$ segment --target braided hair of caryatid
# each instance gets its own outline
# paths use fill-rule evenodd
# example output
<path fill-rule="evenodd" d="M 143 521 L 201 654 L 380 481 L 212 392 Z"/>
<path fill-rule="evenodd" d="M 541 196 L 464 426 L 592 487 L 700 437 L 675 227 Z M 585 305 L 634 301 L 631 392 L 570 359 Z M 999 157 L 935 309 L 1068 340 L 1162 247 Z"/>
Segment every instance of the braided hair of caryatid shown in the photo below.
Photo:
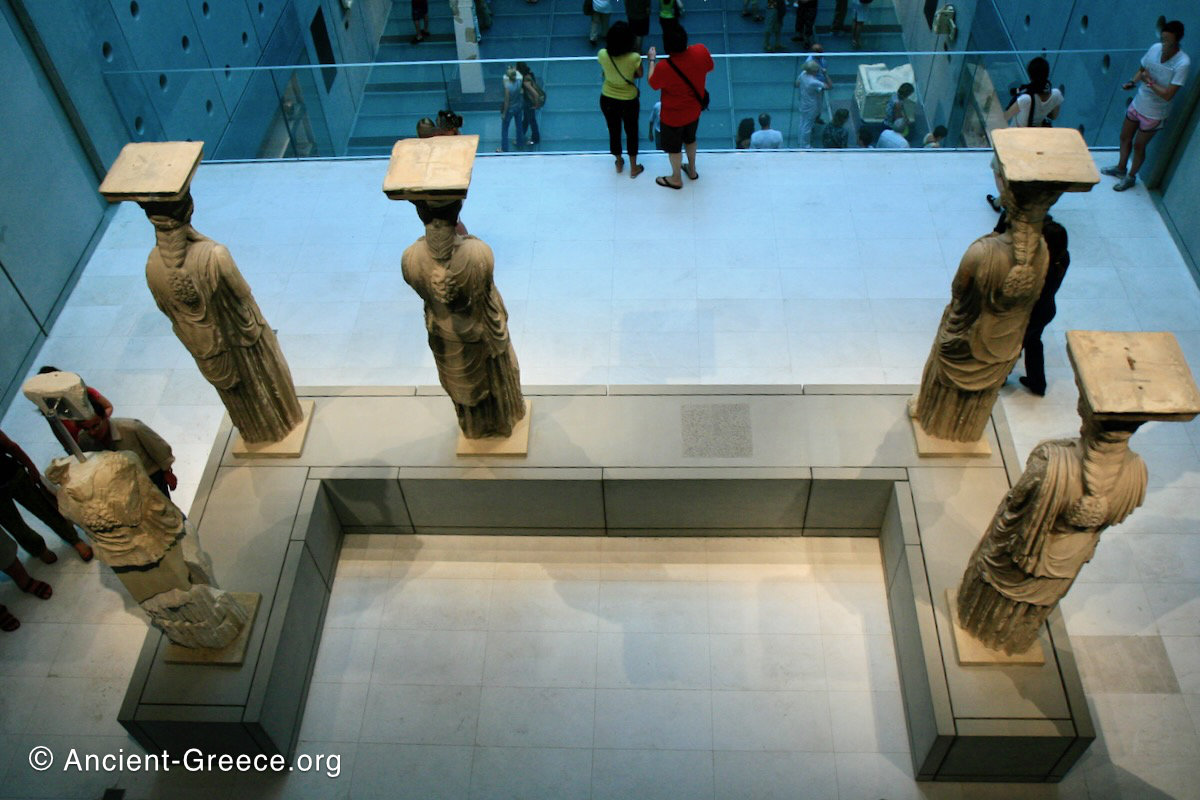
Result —
<path fill-rule="evenodd" d="M 1038 277 L 1034 262 L 1042 243 L 1042 225 L 1049 208 L 1057 197 L 1056 193 L 1037 183 L 1005 183 L 1001 191 L 1002 203 L 1007 211 L 1012 240 L 1014 264 L 1006 276 L 999 290 L 999 296 L 991 299 L 1001 308 L 1017 305 L 1024 299 L 1039 292 Z"/>
<path fill-rule="evenodd" d="M 1099 422 L 1089 413 L 1080 399 L 1080 411 L 1083 421 L 1081 428 L 1081 443 L 1084 449 L 1082 482 L 1085 494 L 1069 508 L 1063 518 L 1070 524 L 1079 529 L 1096 529 L 1109 522 L 1110 512 L 1109 498 L 1120 475 L 1129 449 L 1128 442 L 1141 423 L 1137 422 Z"/>
<path fill-rule="evenodd" d="M 414 201 L 419 216 L 425 226 L 425 243 L 432 256 L 442 269 L 437 270 L 431 278 L 431 287 L 434 294 L 441 303 L 451 306 L 458 296 L 461 288 L 452 282 L 452 277 L 445 266 L 450 260 L 457 235 L 456 227 L 462 204 L 461 199 L 440 206 L 427 201 Z"/>
<path fill-rule="evenodd" d="M 157 249 L 167 269 L 166 276 L 173 297 L 182 304 L 193 307 L 201 304 L 202 298 L 190 275 L 182 268 L 189 243 L 207 239 L 190 225 L 193 208 L 192 196 L 188 192 L 181 200 L 166 202 L 145 202 L 140 204 L 155 228 Z"/>

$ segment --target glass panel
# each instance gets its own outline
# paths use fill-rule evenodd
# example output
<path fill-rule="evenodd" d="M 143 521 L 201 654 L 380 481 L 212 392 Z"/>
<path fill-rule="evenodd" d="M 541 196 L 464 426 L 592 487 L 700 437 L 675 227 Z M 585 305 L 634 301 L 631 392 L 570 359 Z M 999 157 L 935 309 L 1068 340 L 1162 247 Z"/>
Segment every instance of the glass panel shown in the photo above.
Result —
<path fill-rule="evenodd" d="M 133 140 L 205 139 L 213 159 L 309 158 L 387 155 L 396 139 L 417 135 L 417 123 L 425 117 L 437 124 L 441 110 L 461 118 L 460 132 L 480 135 L 480 152 L 606 152 L 609 138 L 599 107 L 601 72 L 595 57 L 513 60 L 439 61 L 202 70 L 108 72 L 106 79 Z M 1080 128 L 1090 146 L 1113 146 L 1129 93 L 1119 89 L 1120 78 L 1142 51 L 1061 51 L 1042 54 L 978 48 L 965 51 L 825 54 L 810 68 L 811 57 L 797 54 L 716 55 L 706 85 L 712 99 L 697 132 L 701 149 L 733 150 L 764 113 L 786 148 L 835 146 L 879 142 L 890 104 L 893 119 L 904 119 L 899 135 L 912 147 L 921 147 L 935 126 L 949 129 L 943 148 L 987 148 L 987 131 L 1005 124 L 1005 111 L 1026 79 L 1027 60 L 1040 54 L 1050 61 L 1054 86 L 1063 75 L 1065 101 L 1054 125 Z M 520 89 L 512 91 L 505 112 L 505 74 L 519 63 L 534 76 L 546 95 L 544 107 L 530 110 Z M 643 77 L 636 81 L 641 91 L 639 133 L 644 151 L 649 119 L 658 96 Z M 906 82 L 914 90 L 895 112 L 894 94 Z M 987 25 L 976 29 L 991 43 Z M 903 143 L 889 134 L 883 138 L 894 145 Z"/>

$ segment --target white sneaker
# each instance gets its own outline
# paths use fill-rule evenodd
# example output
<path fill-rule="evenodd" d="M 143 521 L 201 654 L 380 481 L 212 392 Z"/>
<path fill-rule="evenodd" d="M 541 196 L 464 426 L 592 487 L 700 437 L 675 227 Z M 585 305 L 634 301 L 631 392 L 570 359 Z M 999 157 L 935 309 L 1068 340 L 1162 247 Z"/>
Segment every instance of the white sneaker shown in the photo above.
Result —
<path fill-rule="evenodd" d="M 1125 191 L 1133 187 L 1136 182 L 1136 176 L 1132 175 L 1126 175 L 1112 187 L 1116 191 Z"/>

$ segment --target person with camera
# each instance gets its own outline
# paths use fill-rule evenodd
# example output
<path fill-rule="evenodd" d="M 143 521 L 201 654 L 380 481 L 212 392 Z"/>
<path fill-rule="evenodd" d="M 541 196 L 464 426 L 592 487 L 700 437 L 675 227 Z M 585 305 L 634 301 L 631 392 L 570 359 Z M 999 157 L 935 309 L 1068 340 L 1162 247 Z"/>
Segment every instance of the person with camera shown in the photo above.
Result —
<path fill-rule="evenodd" d="M 1010 127 L 1050 127 L 1060 113 L 1063 100 L 1063 93 L 1051 84 L 1049 63 L 1045 58 L 1036 57 L 1028 62 L 1026 69 L 1029 81 L 1014 91 L 1014 98 L 1005 112 L 1005 119 Z M 985 196 L 989 205 L 997 212 L 1004 211 L 996 195 L 989 194 Z"/>
<path fill-rule="evenodd" d="M 696 134 L 701 113 L 708 107 L 708 93 L 705 87 L 706 75 L 716 67 L 708 49 L 699 43 L 689 46 L 687 32 L 681 25 L 664 28 L 663 35 L 664 47 L 671 58 L 666 59 L 666 67 L 656 66 L 657 53 L 653 46 L 648 51 L 649 70 L 648 81 L 650 87 L 661 92 L 661 135 L 662 149 L 667 152 L 672 168 L 672 175 L 656 177 L 657 185 L 676 190 L 682 189 L 682 150 L 686 148 L 688 159 L 686 173 L 692 181 L 700 177 L 696 169 Z"/>
<path fill-rule="evenodd" d="M 1102 174 L 1120 178 L 1113 188 L 1117 191 L 1124 191 L 1135 186 L 1137 173 L 1143 163 L 1147 144 L 1163 126 L 1173 98 L 1186 81 L 1191 60 L 1179 47 L 1184 34 L 1184 24 L 1174 19 L 1163 26 L 1159 42 L 1152 45 L 1141 60 L 1139 68 L 1134 75 L 1122 88 L 1129 90 L 1137 86 L 1137 93 L 1128 107 L 1120 136 L 1120 156 L 1118 164 L 1102 169 Z M 1132 150 L 1132 163 L 1127 171 L 1126 166 Z"/>

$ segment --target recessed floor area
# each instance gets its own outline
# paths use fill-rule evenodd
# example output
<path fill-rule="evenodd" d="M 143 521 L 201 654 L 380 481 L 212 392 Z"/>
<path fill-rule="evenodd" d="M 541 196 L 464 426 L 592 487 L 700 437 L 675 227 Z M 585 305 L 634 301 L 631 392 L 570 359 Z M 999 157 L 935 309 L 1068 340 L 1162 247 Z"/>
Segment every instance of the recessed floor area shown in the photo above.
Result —
<path fill-rule="evenodd" d="M 352 763 L 352 797 L 534 797 L 557 798 L 897 797 L 911 770 L 877 540 L 841 538 L 691 538 L 497 537 L 346 535 L 301 734 L 300 752 L 340 752 Z"/>

